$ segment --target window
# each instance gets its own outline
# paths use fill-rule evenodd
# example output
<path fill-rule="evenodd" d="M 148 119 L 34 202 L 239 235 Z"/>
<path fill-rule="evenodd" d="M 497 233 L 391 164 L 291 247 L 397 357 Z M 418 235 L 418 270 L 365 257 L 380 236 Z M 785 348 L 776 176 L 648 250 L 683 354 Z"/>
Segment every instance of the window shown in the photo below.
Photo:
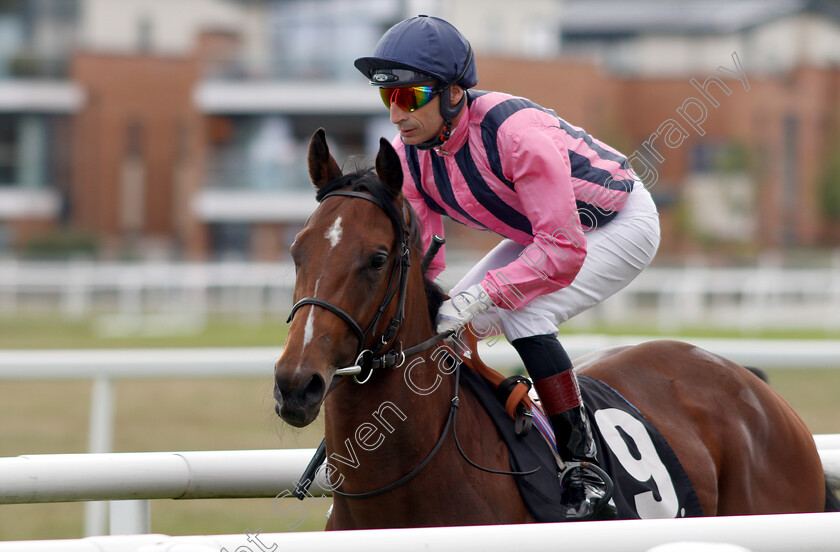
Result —
<path fill-rule="evenodd" d="M 48 177 L 47 173 L 49 149 L 48 144 L 49 123 L 47 117 L 35 115 L 18 115 L 0 115 L 0 186 L 17 186 L 29 188 L 44 187 L 47 183 Z"/>
<path fill-rule="evenodd" d="M 17 117 L 4 115 L 0 115 L 0 186 L 9 186 L 17 184 L 17 150 L 18 146 Z"/>
<path fill-rule="evenodd" d="M 211 249 L 216 258 L 247 258 L 250 254 L 251 230 L 251 225 L 242 223 L 221 223 L 210 226 Z"/>
<path fill-rule="evenodd" d="M 210 124 L 211 139 L 214 144 L 208 174 L 210 187 L 273 191 L 308 190 L 309 186 L 305 164 L 305 148 L 295 137 L 292 126 L 287 118 L 277 116 L 243 117 L 215 117 Z"/>
<path fill-rule="evenodd" d="M 690 155 L 690 167 L 692 173 L 732 173 L 745 172 L 749 169 L 748 151 L 742 144 L 729 142 L 715 141 L 703 141 L 693 145 Z"/>

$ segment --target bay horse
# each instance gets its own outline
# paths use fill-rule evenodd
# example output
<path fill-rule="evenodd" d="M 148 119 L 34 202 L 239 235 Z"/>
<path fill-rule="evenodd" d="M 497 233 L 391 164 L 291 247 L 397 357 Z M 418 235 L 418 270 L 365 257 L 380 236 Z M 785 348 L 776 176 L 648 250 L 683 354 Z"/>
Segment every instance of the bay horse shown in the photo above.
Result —
<path fill-rule="evenodd" d="M 334 491 L 333 510 L 327 522 L 327 530 L 519 523 L 535 521 L 521 498 L 513 476 L 487 473 L 465 461 L 462 453 L 486 469 L 511 472 L 508 450 L 476 397 L 436 360 L 434 314 L 445 296 L 421 274 L 422 247 L 411 210 L 402 195 L 403 173 L 399 158 L 389 142 L 382 138 L 373 170 L 344 174 L 331 154 L 322 128 L 310 140 L 307 166 L 320 203 L 290 247 L 297 272 L 291 321 L 285 347 L 275 366 L 275 408 L 281 419 L 298 428 L 313 422 L 324 405 L 326 445 L 332 465 L 327 474 Z M 658 428 L 672 448 L 694 487 L 704 515 L 816 512 L 826 509 L 826 484 L 820 458 L 809 430 L 796 413 L 769 385 L 741 366 L 684 342 L 656 341 L 596 354 L 576 368 L 614 388 Z M 450 428 L 457 409 L 459 444 Z"/>

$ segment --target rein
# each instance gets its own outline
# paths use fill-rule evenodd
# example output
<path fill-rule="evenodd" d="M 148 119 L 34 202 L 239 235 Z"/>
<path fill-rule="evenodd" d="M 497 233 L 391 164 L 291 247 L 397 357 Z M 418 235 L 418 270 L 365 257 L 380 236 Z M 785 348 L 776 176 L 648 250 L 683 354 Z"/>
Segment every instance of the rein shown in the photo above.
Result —
<path fill-rule="evenodd" d="M 380 353 L 395 336 L 404 319 L 410 255 L 409 233 L 405 227 L 405 216 L 400 216 L 399 212 L 392 203 L 380 201 L 376 196 L 349 190 L 340 190 L 327 193 L 321 201 L 333 196 L 355 197 L 370 201 L 379 207 L 389 216 L 397 234 L 400 258 L 395 262 L 384 298 L 373 319 L 365 330 L 344 310 L 328 301 L 312 297 L 301 298 L 292 307 L 287 323 L 291 322 L 297 310 L 306 305 L 317 306 L 328 310 L 340 318 L 352 329 L 359 343 L 355 365 L 337 369 L 334 376 L 352 376 L 358 385 L 367 383 L 376 369 L 401 367 L 407 358 L 422 352 L 454 334 L 452 330 L 437 334 L 418 344 L 403 350 L 401 346 L 380 355 Z M 397 488 L 412 479 L 427 466 L 441 448 L 451 428 L 458 451 L 471 466 L 486 472 L 505 475 L 528 475 L 537 471 L 539 467 L 529 471 L 502 471 L 482 467 L 467 457 L 457 437 L 456 416 L 460 401 L 459 396 L 461 361 L 455 366 L 455 381 L 447 418 L 444 428 L 436 444 L 426 457 L 408 473 L 396 481 L 376 490 L 362 493 L 347 493 L 331 488 L 334 494 L 349 498 L 370 498 Z M 308 489 L 314 480 L 316 471 L 326 458 L 326 442 L 323 438 L 308 466 L 293 490 L 293 494 L 302 501 L 306 498 Z M 371 349 L 364 347 L 368 334 L 374 331 L 384 313 L 396 295 L 398 303 L 396 311 L 382 335 L 375 341 Z M 443 243 L 442 238 L 435 236 L 429 249 L 425 254 L 421 266 L 425 269 Z M 363 380 L 357 377 L 365 370 L 369 371 Z M 335 378 L 327 393 L 331 392 L 337 384 Z M 396 275 L 396 285 L 392 284 Z"/>
<path fill-rule="evenodd" d="M 435 445 L 428 455 L 416 466 L 408 473 L 398 480 L 376 490 L 362 493 L 346 493 L 334 488 L 331 489 L 334 494 L 348 498 L 370 498 L 390 491 L 402 485 L 415 477 L 421 471 L 422 471 L 438 452 L 442 446 L 447 435 L 451 427 L 454 427 L 457 410 L 459 406 L 459 398 L 458 394 L 460 375 L 460 365 L 456 370 L 456 375 L 453 396 L 451 400 L 446 423 L 440 437 Z"/>

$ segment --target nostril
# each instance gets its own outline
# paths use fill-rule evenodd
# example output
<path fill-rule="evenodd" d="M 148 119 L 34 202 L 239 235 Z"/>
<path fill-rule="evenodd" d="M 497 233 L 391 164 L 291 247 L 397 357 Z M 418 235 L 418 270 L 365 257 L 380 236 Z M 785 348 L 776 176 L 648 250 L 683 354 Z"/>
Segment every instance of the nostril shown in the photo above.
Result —
<path fill-rule="evenodd" d="M 285 421 L 297 427 L 303 427 L 315 419 L 326 394 L 326 386 L 324 378 L 320 375 L 310 372 L 290 375 L 285 374 L 275 375 L 274 397 L 276 401 L 275 406 L 275 412 Z"/>
<path fill-rule="evenodd" d="M 325 386 L 324 381 L 320 375 L 315 374 L 310 379 L 304 391 L 303 397 L 305 404 L 316 404 L 320 403 L 323 397 Z"/>

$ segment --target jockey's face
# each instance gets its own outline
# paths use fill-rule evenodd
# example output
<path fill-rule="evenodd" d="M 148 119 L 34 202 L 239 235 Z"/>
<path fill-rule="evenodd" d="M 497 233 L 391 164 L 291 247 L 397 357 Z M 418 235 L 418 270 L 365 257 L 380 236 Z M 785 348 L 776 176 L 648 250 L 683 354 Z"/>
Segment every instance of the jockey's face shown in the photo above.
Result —
<path fill-rule="evenodd" d="M 435 138 L 442 132 L 444 121 L 440 111 L 439 103 L 442 95 L 438 94 L 428 103 L 422 107 L 412 112 L 405 111 L 395 103 L 390 104 L 390 121 L 396 126 L 404 145 L 417 145 Z M 450 95 L 452 106 L 457 104 L 464 92 L 459 86 L 455 85 L 451 87 Z M 436 82 L 430 81 L 428 85 L 433 86 Z"/>

